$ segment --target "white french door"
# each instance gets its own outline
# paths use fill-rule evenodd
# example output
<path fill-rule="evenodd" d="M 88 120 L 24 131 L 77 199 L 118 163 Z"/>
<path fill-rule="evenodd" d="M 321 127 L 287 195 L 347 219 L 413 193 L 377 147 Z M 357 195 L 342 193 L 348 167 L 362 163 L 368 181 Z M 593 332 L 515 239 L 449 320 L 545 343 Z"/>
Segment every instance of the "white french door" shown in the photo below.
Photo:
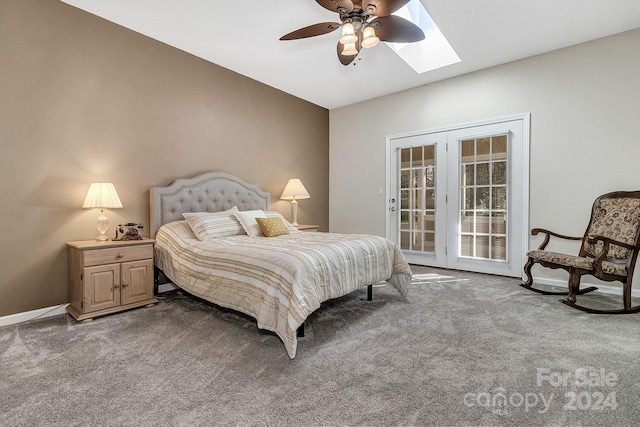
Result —
<path fill-rule="evenodd" d="M 441 184 L 447 182 L 447 139 L 447 132 L 434 132 L 398 138 L 391 140 L 392 154 L 392 172 L 389 176 L 390 182 L 388 186 L 390 192 L 388 217 L 391 222 L 391 240 L 395 241 L 405 254 L 408 261 L 414 263 L 447 268 L 447 252 L 446 231 L 441 230 L 441 225 L 447 223 L 446 200 L 446 190 L 441 190 Z"/>
<path fill-rule="evenodd" d="M 526 241 L 528 220 L 528 142 L 529 115 L 519 116 L 387 138 L 388 166 L 387 187 L 388 191 L 387 236 L 398 244 L 409 262 L 416 264 L 520 277 Z"/>

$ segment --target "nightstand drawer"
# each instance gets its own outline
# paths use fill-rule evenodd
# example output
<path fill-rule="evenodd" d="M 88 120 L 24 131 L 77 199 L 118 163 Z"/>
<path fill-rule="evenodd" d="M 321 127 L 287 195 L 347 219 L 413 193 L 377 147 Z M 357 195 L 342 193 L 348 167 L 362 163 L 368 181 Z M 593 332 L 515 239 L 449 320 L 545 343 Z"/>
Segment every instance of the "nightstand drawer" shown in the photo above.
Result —
<path fill-rule="evenodd" d="M 151 259 L 153 256 L 153 245 L 142 245 L 142 246 L 108 248 L 101 249 L 89 250 L 83 252 L 84 262 L 83 261 L 85 267 L 120 262 L 124 262 L 147 259 Z"/>

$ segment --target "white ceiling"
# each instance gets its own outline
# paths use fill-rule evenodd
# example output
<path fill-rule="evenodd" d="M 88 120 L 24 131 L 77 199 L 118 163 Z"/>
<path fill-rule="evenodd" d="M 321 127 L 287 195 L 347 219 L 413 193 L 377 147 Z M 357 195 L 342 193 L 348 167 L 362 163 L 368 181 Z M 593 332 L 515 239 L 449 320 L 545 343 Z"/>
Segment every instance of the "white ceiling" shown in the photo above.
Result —
<path fill-rule="evenodd" d="M 423 4 L 461 59 L 460 63 L 418 75 L 384 43 L 361 53 L 354 63 L 345 67 L 337 59 L 336 48 L 339 31 L 316 37 L 292 41 L 278 41 L 281 36 L 299 28 L 320 22 L 339 22 L 336 15 L 311 0 L 61 0 L 67 3 L 219 65 L 328 109 L 332 109 L 474 71 L 640 27 L 640 0 L 420 0 Z"/>

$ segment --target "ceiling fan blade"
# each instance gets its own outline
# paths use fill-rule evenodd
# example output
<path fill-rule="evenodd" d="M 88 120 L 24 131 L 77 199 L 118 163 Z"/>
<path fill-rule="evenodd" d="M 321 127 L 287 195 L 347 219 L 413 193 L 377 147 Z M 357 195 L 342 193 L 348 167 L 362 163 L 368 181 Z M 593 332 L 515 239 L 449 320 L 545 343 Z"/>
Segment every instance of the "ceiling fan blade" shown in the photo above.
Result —
<path fill-rule="evenodd" d="M 325 22 L 308 26 L 297 30 L 287 34 L 281 37 L 280 40 L 293 40 L 321 35 L 331 32 L 339 28 L 341 24 L 330 22 Z"/>
<path fill-rule="evenodd" d="M 375 32 L 381 41 L 404 43 L 409 43 L 424 40 L 425 36 L 423 31 L 417 26 L 411 22 L 403 18 L 393 15 L 375 18 L 370 24 L 375 27 Z"/>
<path fill-rule="evenodd" d="M 353 9 L 353 2 L 350 0 L 316 0 L 317 3 L 323 7 L 333 12 L 339 12 L 339 8 L 344 8 L 347 12 L 351 12 Z"/>
<path fill-rule="evenodd" d="M 362 3 L 362 8 L 366 14 L 381 17 L 390 15 L 398 10 L 407 4 L 411 0 L 364 0 Z"/>

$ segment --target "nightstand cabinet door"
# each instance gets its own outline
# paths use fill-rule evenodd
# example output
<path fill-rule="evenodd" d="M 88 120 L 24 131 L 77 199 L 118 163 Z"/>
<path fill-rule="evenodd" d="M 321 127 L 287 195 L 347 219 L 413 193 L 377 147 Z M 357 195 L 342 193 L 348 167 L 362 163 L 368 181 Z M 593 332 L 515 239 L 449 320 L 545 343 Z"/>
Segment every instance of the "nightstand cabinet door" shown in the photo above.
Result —
<path fill-rule="evenodd" d="M 87 321 L 99 316 L 143 306 L 151 306 L 159 301 L 154 297 L 153 256 L 154 239 L 142 239 L 144 240 L 99 242 L 93 241 L 76 241 L 67 243 L 69 254 L 69 304 L 66 309 L 77 321 Z"/>
<path fill-rule="evenodd" d="M 121 301 L 120 290 L 121 285 L 120 276 L 120 264 L 112 264 L 83 268 L 83 286 L 84 290 L 83 295 L 83 306 L 84 312 L 90 312 L 107 309 L 119 306 Z"/>
<path fill-rule="evenodd" d="M 129 262 L 121 264 L 121 297 L 122 305 L 125 305 L 151 299 L 153 298 L 153 288 L 148 285 L 153 282 L 153 260 L 147 260 L 145 261 Z"/>

